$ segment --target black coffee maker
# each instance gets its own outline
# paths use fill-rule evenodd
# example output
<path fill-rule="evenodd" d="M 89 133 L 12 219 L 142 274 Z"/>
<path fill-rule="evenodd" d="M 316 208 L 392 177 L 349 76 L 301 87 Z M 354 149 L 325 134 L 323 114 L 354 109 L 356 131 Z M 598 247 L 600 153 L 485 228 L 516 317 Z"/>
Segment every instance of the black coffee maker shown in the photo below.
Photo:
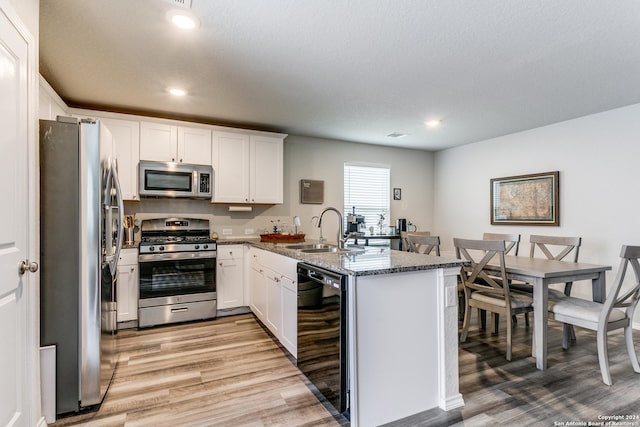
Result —
<path fill-rule="evenodd" d="M 347 233 L 360 232 L 360 227 L 361 229 L 360 223 L 364 228 L 365 221 L 365 217 L 362 215 L 357 215 L 355 212 L 355 207 L 352 207 L 352 213 L 347 216 Z"/>
<path fill-rule="evenodd" d="M 399 218 L 397 221 L 397 227 L 396 229 L 398 233 L 407 231 L 407 219 L 403 218 Z"/>

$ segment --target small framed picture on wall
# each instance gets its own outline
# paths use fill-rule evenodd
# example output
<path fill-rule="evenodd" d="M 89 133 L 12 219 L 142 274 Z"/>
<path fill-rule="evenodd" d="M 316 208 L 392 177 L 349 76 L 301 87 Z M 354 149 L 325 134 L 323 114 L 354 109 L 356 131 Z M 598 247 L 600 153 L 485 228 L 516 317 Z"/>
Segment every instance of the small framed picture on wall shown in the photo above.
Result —
<path fill-rule="evenodd" d="M 393 200 L 401 200 L 401 188 L 394 188 L 393 191 Z"/>

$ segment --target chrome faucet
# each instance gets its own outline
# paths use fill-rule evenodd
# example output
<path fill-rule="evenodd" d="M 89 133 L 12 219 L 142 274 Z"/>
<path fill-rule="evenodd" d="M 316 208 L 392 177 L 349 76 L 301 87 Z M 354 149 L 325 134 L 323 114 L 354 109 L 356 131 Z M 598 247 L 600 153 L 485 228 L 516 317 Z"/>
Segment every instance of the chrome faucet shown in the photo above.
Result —
<path fill-rule="evenodd" d="M 339 219 L 339 229 L 337 237 L 337 241 L 339 249 L 344 249 L 345 244 L 346 240 L 343 235 L 344 233 L 344 228 L 343 219 L 342 215 L 340 211 L 333 207 L 326 207 L 322 212 L 319 217 L 317 227 L 320 228 L 320 233 L 322 236 L 322 219 L 324 215 L 327 211 L 332 211 L 336 213 Z"/>

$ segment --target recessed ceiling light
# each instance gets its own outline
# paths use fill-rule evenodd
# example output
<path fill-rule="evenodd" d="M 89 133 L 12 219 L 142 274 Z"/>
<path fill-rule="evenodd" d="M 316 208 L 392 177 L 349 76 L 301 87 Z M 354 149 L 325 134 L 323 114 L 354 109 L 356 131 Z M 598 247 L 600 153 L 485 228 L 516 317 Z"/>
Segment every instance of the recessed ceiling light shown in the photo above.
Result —
<path fill-rule="evenodd" d="M 432 128 L 438 127 L 441 123 L 441 120 L 427 120 L 425 123 L 426 126 Z"/>
<path fill-rule="evenodd" d="M 187 92 L 183 89 L 177 88 L 169 88 L 168 90 L 170 94 L 174 95 L 175 96 L 182 96 L 186 95 Z"/>
<path fill-rule="evenodd" d="M 398 132 L 394 132 L 392 133 L 387 135 L 387 137 L 396 138 L 400 138 L 408 136 L 408 134 L 406 134 Z"/>
<path fill-rule="evenodd" d="M 170 10 L 167 14 L 167 19 L 175 25 L 180 28 L 185 29 L 194 29 L 200 25 L 199 19 L 189 12 L 182 10 Z"/>

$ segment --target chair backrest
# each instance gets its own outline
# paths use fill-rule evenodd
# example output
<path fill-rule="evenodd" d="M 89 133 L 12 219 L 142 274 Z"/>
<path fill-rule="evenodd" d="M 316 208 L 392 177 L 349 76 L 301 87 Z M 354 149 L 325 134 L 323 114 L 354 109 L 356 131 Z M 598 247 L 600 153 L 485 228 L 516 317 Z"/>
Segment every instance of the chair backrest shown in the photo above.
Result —
<path fill-rule="evenodd" d="M 505 240 L 473 240 L 453 238 L 457 258 L 469 261 L 471 265 L 463 265 L 461 268 L 461 276 L 465 291 L 465 295 L 469 292 L 479 290 L 504 297 L 506 301 L 510 299 L 509 286 L 502 286 L 508 283 L 506 275 L 505 264 Z M 499 263 L 500 274 L 494 271 L 487 271 L 486 266 L 495 256 Z"/>
<path fill-rule="evenodd" d="M 505 241 L 505 254 L 517 256 L 518 254 L 521 235 L 519 234 L 492 233 L 491 233 L 483 233 L 483 240 L 501 240 Z"/>
<path fill-rule="evenodd" d="M 615 280 L 605 301 L 603 311 L 600 316 L 599 321 L 603 326 L 607 322 L 608 316 L 612 308 L 616 307 L 626 309 L 627 318 L 631 320 L 633 319 L 634 312 L 640 298 L 640 246 L 631 246 L 623 245 L 620 254 L 621 260 Z M 635 278 L 634 284 L 628 289 L 624 293 L 620 294 L 629 265 L 631 265 Z"/>
<path fill-rule="evenodd" d="M 428 255 L 435 251 L 435 255 L 440 256 L 440 240 L 439 236 L 433 236 L 417 233 L 409 232 L 406 236 L 408 248 L 409 252 L 419 253 Z"/>
<path fill-rule="evenodd" d="M 530 235 L 530 241 L 531 245 L 530 250 L 530 257 L 534 258 L 537 249 L 545 255 L 547 259 L 556 260 L 564 260 L 569 254 L 573 253 L 573 262 L 578 262 L 579 250 L 581 243 L 581 237 L 543 236 L 545 235 Z"/>
<path fill-rule="evenodd" d="M 407 235 L 410 233 L 416 235 L 420 235 L 429 236 L 431 235 L 430 231 L 416 231 L 412 232 L 402 231 L 400 233 L 401 238 L 402 248 L 405 251 L 411 251 L 410 246 L 407 240 Z"/>

